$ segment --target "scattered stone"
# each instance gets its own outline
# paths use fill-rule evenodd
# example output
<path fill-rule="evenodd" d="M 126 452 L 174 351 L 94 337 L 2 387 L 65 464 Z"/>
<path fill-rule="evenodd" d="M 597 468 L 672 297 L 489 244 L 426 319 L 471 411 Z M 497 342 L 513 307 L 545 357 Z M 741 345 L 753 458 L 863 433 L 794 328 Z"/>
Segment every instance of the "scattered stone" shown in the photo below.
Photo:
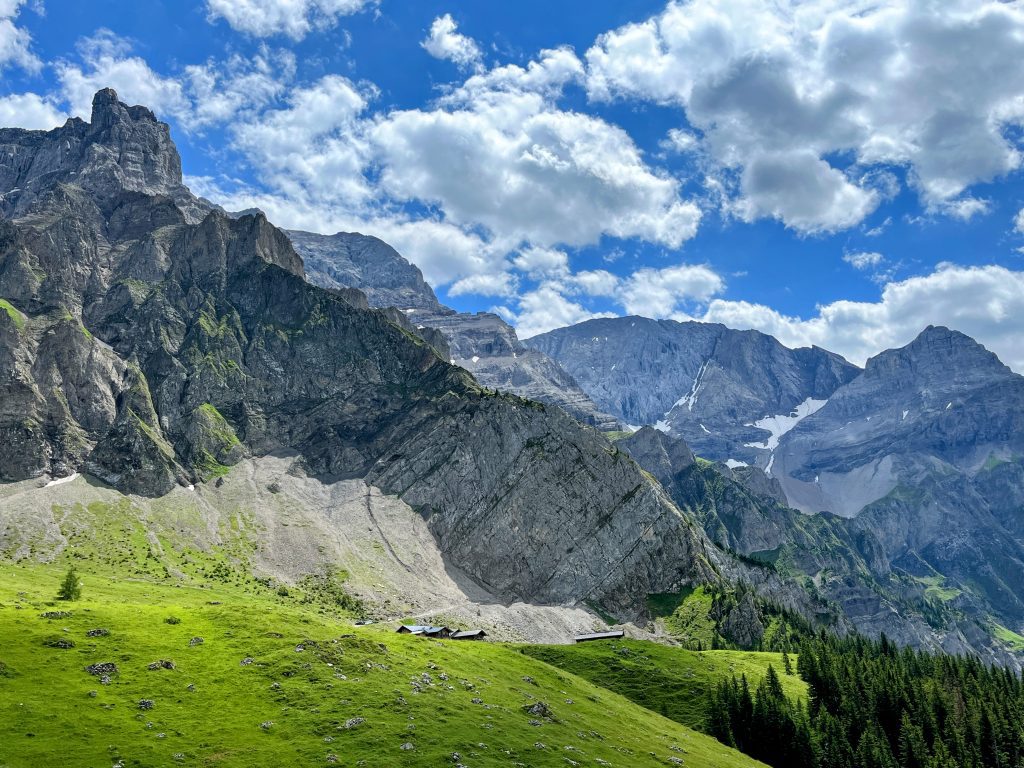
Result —
<path fill-rule="evenodd" d="M 48 647 L 63 649 L 69 649 L 75 647 L 74 641 L 68 638 L 52 638 L 44 641 L 44 645 Z"/>
<path fill-rule="evenodd" d="M 103 662 L 90 665 L 85 667 L 85 671 L 92 675 L 103 677 L 108 677 L 118 673 L 118 669 L 115 663 L 111 662 Z"/>
<path fill-rule="evenodd" d="M 93 629 L 86 632 L 87 637 L 103 637 L 111 635 L 108 629 L 100 628 L 96 628 L 98 629 Z"/>
<path fill-rule="evenodd" d="M 684 763 L 683 759 L 678 757 L 669 757 L 668 762 L 675 765 L 683 765 Z"/>
<path fill-rule="evenodd" d="M 527 683 L 530 684 L 534 685 L 538 685 L 535 680 L 531 676 L 527 675 L 522 677 L 522 680 Z"/>
<path fill-rule="evenodd" d="M 347 720 L 344 724 L 344 729 L 351 729 L 357 727 L 366 721 L 361 717 L 355 717 Z"/>
<path fill-rule="evenodd" d="M 524 706 L 523 709 L 529 714 L 551 720 L 555 719 L 554 713 L 546 703 L 542 701 L 539 701 L 531 705 Z"/>
<path fill-rule="evenodd" d="M 248 666 L 254 663 L 254 659 L 251 657 L 244 657 L 240 662 L 240 666 Z"/>
<path fill-rule="evenodd" d="M 191 683 L 186 686 L 186 690 L 190 692 L 195 692 L 196 688 L 195 683 Z"/>
<path fill-rule="evenodd" d="M 104 675 L 100 677 L 100 683 L 103 685 L 109 685 L 111 682 L 111 677 L 108 675 Z"/>
<path fill-rule="evenodd" d="M 482 699 L 475 697 L 471 699 L 471 703 L 480 705 L 484 703 Z"/>
<path fill-rule="evenodd" d="M 154 708 L 155 704 L 153 700 L 145 699 L 141 699 L 138 703 L 138 708 L 141 710 L 151 710 Z"/>
<path fill-rule="evenodd" d="M 542 726 L 543 724 L 542 722 L 535 719 L 530 719 L 528 722 L 529 725 L 536 727 L 538 726 Z"/>
<path fill-rule="evenodd" d="M 415 749 L 413 744 L 409 742 L 405 742 L 400 746 L 400 750 L 407 751 Z"/>
<path fill-rule="evenodd" d="M 175 753 L 172 755 L 172 759 L 179 762 L 183 761 L 187 758 L 184 753 Z"/>
<path fill-rule="evenodd" d="M 536 749 L 540 749 L 542 750 L 547 749 L 547 747 L 545 743 L 541 742 L 537 741 L 539 742 L 535 742 L 534 746 Z"/>
<path fill-rule="evenodd" d="M 461 761 L 461 757 L 460 753 L 456 752 L 453 752 L 451 756 L 452 761 L 457 763 Z"/>
<path fill-rule="evenodd" d="M 326 762 L 334 764 L 334 763 L 338 763 L 339 759 L 338 755 L 329 752 L 326 756 Z"/>
<path fill-rule="evenodd" d="M 332 743 L 334 739 L 332 736 L 329 735 L 324 737 L 324 740 L 323 738 L 324 743 Z"/>
<path fill-rule="evenodd" d="M 281 690 L 281 686 L 282 687 L 280 683 L 275 681 L 275 682 L 270 685 L 272 686 L 270 686 L 272 690 Z"/>
<path fill-rule="evenodd" d="M 189 644 L 190 647 L 201 645 L 204 643 L 204 638 L 196 636 L 190 639 Z"/>
<path fill-rule="evenodd" d="M 170 660 L 166 660 L 162 659 L 162 660 L 155 661 L 147 665 L 147 670 L 154 671 L 162 669 L 174 670 L 175 666 L 174 662 Z"/>
<path fill-rule="evenodd" d="M 96 698 L 98 695 L 98 691 L 94 690 L 90 690 L 87 695 L 91 698 Z"/>
<path fill-rule="evenodd" d="M 268 489 L 271 493 L 275 494 L 280 493 L 282 489 L 280 483 L 275 481 L 268 485 Z"/>
<path fill-rule="evenodd" d="M 265 721 L 260 724 L 260 728 L 264 730 L 268 730 L 274 725 L 274 721 Z"/>
<path fill-rule="evenodd" d="M 48 611 L 41 614 L 41 618 L 48 619 L 61 619 L 73 617 L 73 612 L 59 610 L 57 611 Z"/>

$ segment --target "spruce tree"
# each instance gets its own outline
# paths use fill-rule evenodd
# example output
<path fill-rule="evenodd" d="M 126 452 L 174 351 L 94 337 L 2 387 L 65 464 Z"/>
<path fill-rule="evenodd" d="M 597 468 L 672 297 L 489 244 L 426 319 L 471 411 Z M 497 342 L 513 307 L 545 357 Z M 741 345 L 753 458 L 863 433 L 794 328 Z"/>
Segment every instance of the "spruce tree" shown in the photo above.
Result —
<path fill-rule="evenodd" d="M 58 599 L 68 601 L 75 601 L 81 598 L 81 585 L 75 568 L 72 564 L 67 571 L 58 591 Z"/>

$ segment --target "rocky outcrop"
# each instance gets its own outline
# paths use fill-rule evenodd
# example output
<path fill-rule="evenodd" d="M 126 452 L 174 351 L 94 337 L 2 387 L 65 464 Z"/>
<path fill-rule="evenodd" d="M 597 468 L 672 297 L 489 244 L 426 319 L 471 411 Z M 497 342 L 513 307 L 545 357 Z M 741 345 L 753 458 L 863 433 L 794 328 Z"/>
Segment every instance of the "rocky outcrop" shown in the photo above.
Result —
<path fill-rule="evenodd" d="M 508 392 L 559 407 L 582 422 L 606 431 L 619 429 L 616 419 L 600 411 L 569 374 L 556 362 L 542 353 L 527 348 L 519 340 L 514 329 L 498 316 L 491 313 L 459 313 L 440 304 L 418 268 L 381 240 L 357 233 L 338 233 L 330 236 L 300 231 L 288 231 L 292 244 L 305 261 L 307 278 L 315 284 L 332 289 L 355 288 L 365 293 L 369 307 L 386 308 L 405 317 L 392 319 L 423 338 L 448 359 L 471 372 L 483 386 Z"/>
<path fill-rule="evenodd" d="M 329 288 L 355 287 L 366 294 L 370 306 L 434 310 L 442 309 L 431 287 L 426 283 L 420 270 L 401 256 L 394 248 L 378 238 L 357 233 L 340 232 L 333 235 L 323 235 L 289 229 L 287 233 L 295 249 L 303 258 L 307 277 L 312 283 Z"/>
<path fill-rule="evenodd" d="M 755 331 L 736 331 L 717 324 L 626 317 L 591 320 L 531 338 L 524 343 L 556 359 L 574 378 L 599 407 L 630 425 L 654 425 L 686 441 L 698 455 L 714 460 L 768 464 L 775 424 L 762 422 L 776 416 L 785 417 L 829 396 L 860 371 L 845 360 L 818 347 L 790 350 L 771 337 Z"/>

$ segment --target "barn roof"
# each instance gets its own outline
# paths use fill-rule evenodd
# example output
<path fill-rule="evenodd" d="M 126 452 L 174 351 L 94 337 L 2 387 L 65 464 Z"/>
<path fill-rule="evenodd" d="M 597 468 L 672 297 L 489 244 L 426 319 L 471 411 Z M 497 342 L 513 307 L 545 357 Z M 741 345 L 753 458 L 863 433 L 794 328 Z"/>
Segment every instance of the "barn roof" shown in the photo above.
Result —
<path fill-rule="evenodd" d="M 610 639 L 615 639 L 624 637 L 624 632 L 620 630 L 598 633 L 594 633 L 579 635 L 575 637 L 575 642 L 581 642 L 593 640 Z"/>

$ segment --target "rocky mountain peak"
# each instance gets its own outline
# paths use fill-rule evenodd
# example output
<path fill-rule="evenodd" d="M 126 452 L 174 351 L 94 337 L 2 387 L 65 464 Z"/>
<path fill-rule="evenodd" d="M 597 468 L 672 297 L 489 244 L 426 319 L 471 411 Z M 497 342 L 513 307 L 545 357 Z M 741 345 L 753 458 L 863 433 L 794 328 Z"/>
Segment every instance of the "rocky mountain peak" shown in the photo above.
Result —
<path fill-rule="evenodd" d="M 929 325 L 910 343 L 902 348 L 885 351 L 868 360 L 864 374 L 869 378 L 896 376 L 902 378 L 947 380 L 953 376 L 975 378 L 997 375 L 1012 375 L 1010 369 L 993 353 L 969 336 L 944 326 Z"/>
<path fill-rule="evenodd" d="M 5 193 L 0 200 L 0 213 L 12 219 L 28 212 L 40 196 L 62 184 L 72 184 L 85 190 L 97 202 L 114 201 L 123 191 L 171 197 L 192 224 L 199 222 L 213 206 L 193 196 L 183 184 L 180 156 L 172 140 L 169 126 L 159 121 L 149 108 L 122 103 L 113 89 L 105 88 L 94 95 L 90 124 L 74 117 L 61 127 L 48 131 L 0 128 L 0 187 Z"/>

